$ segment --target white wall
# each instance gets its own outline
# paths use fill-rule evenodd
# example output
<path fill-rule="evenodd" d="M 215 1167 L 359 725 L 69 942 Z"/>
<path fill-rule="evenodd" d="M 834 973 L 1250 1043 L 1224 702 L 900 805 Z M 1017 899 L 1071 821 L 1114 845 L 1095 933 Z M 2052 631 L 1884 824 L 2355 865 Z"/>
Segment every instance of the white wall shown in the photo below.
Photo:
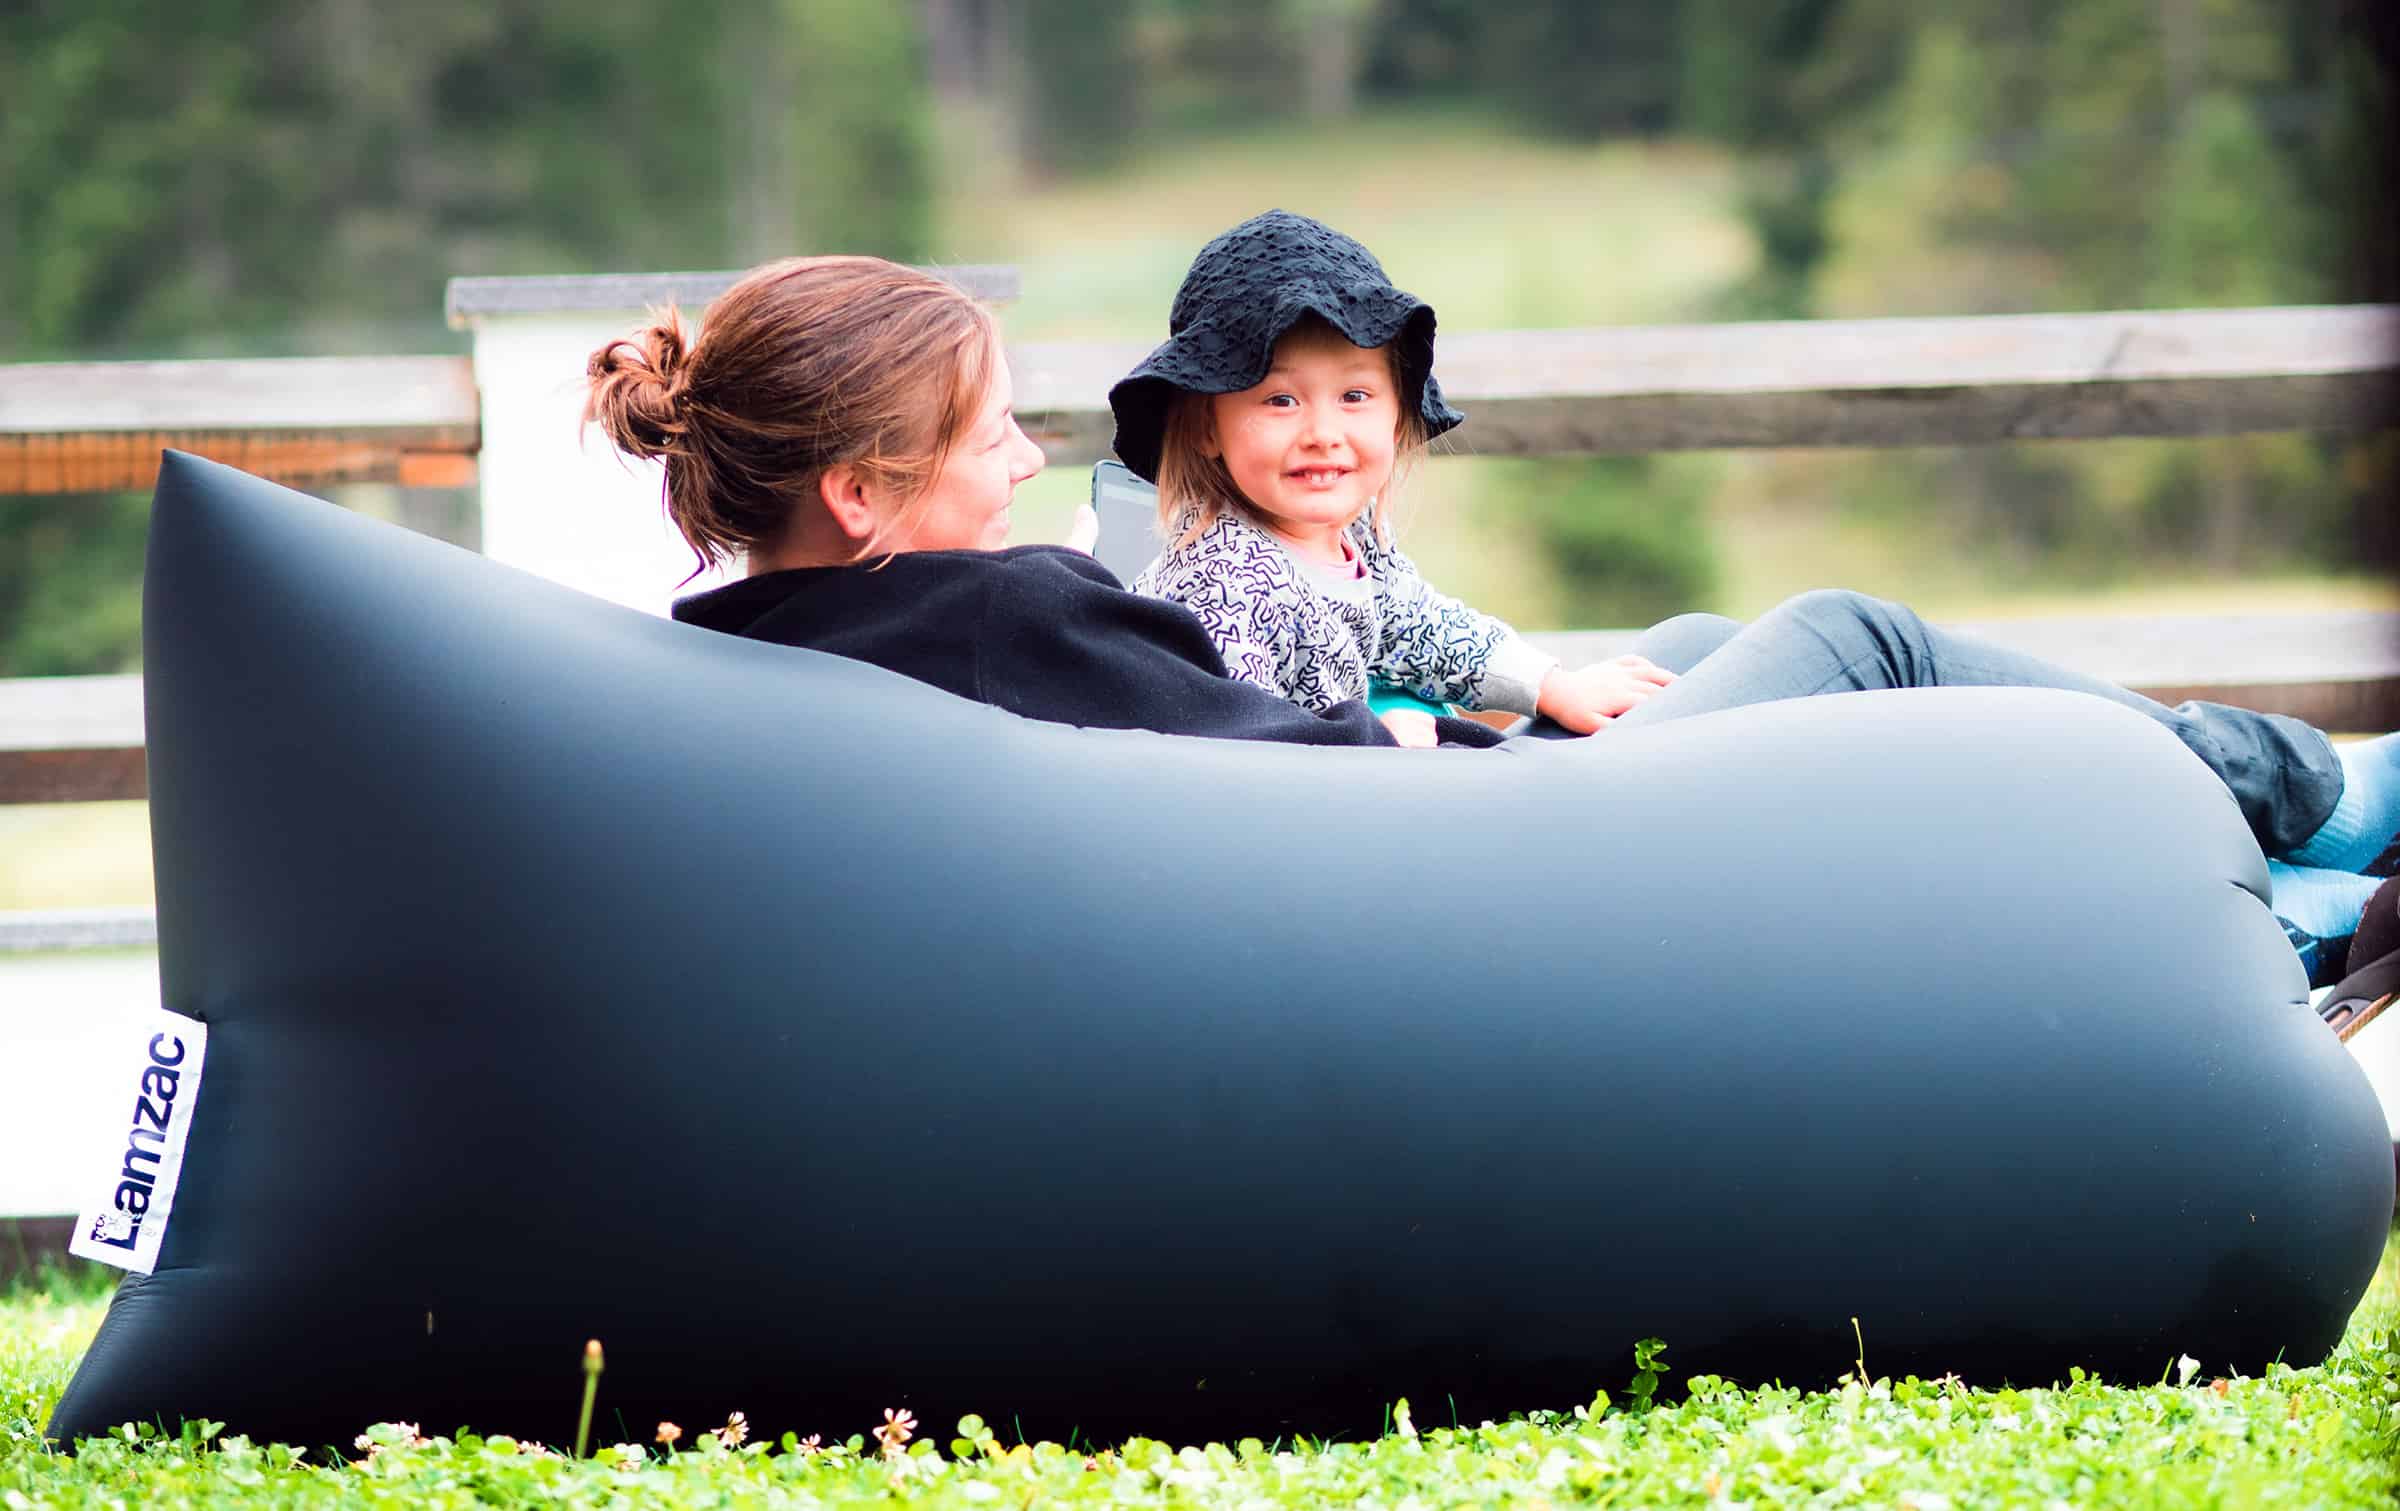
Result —
<path fill-rule="evenodd" d="M 0 1217 L 73 1215 L 88 1194 L 89 1176 L 129 1114 L 124 1069 L 128 1027 L 157 1008 L 160 993 L 156 952 L 140 951 L 0 956 L 0 1151 Z"/>
<path fill-rule="evenodd" d="M 585 433 L 579 421 L 585 388 L 585 362 L 600 342 L 632 331 L 645 319 L 643 311 L 480 317 L 474 330 L 474 363 L 482 400 L 483 428 L 479 466 L 484 554 L 609 600 L 662 614 L 674 597 L 725 581 L 723 572 L 677 587 L 693 566 L 693 556 L 666 519 L 661 504 L 661 468 L 619 454 L 596 429 Z"/>

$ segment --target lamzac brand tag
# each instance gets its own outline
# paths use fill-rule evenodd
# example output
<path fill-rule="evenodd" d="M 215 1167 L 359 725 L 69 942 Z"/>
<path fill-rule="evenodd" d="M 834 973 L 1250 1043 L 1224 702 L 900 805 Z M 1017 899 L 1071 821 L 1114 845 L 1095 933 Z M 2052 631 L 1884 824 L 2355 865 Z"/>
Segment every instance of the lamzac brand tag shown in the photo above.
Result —
<path fill-rule="evenodd" d="M 202 1022 L 161 1009 L 143 1014 L 137 1032 L 129 1027 L 128 1053 L 110 1068 L 102 1095 L 124 1111 L 107 1143 L 105 1159 L 94 1164 L 84 1205 L 67 1247 L 76 1256 L 148 1276 L 155 1268 L 173 1205 L 204 1064 L 208 1028 Z"/>

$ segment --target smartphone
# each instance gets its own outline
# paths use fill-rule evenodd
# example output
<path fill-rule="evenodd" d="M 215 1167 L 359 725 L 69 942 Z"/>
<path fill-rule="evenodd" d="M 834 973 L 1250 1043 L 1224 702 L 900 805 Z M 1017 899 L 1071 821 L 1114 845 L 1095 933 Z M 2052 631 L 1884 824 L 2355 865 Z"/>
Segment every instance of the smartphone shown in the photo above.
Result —
<path fill-rule="evenodd" d="M 1130 583 L 1157 553 L 1156 517 L 1157 489 L 1116 460 L 1103 460 L 1093 467 L 1090 502 L 1101 526 L 1093 555 L 1123 582 Z"/>

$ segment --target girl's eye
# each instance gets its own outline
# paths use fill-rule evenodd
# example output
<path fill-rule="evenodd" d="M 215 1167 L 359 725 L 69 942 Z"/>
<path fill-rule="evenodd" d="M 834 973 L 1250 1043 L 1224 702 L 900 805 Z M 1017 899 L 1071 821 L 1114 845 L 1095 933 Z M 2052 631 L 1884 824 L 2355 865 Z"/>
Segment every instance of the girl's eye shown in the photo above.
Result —
<path fill-rule="evenodd" d="M 1271 407 L 1290 407 L 1298 401 L 1291 394 L 1279 393 L 1268 396 L 1264 402 Z"/>
<path fill-rule="evenodd" d="M 1343 396 L 1343 402 L 1352 404 L 1368 402 L 1372 396 L 1368 390 L 1354 388 L 1345 392 Z"/>

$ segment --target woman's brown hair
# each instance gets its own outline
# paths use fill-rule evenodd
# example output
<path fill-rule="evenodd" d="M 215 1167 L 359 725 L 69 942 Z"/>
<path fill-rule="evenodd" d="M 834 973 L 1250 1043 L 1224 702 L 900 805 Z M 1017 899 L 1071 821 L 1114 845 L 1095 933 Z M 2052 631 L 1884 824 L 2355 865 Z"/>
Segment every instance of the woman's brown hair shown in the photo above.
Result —
<path fill-rule="evenodd" d="M 1158 525 L 1162 538 L 1174 545 L 1189 544 L 1226 513 L 1253 518 L 1251 504 L 1235 483 L 1220 454 L 1211 456 L 1212 395 L 1179 390 L 1169 403 L 1162 435 L 1157 479 Z M 1397 426 L 1393 473 L 1374 500 L 1372 524 L 1378 535 L 1388 539 L 1389 499 L 1430 444 L 1422 413 L 1403 404 Z M 1322 318 L 1307 314 L 1277 341 L 1333 342 L 1347 344 L 1347 338 Z M 1388 345 L 1382 349 L 1397 387 L 1402 381 L 1398 353 Z"/>
<path fill-rule="evenodd" d="M 996 325 L 964 290 L 930 274 L 867 256 L 793 258 L 755 268 L 710 304 L 697 339 L 689 339 L 671 306 L 636 335 L 610 342 L 591 354 L 584 420 L 597 423 L 621 452 L 663 461 L 665 510 L 697 557 L 695 575 L 718 563 L 777 544 L 828 468 L 845 463 L 902 499 L 904 507 L 855 554 L 870 555 L 939 472 L 952 442 L 974 418 L 1000 358 Z"/>

